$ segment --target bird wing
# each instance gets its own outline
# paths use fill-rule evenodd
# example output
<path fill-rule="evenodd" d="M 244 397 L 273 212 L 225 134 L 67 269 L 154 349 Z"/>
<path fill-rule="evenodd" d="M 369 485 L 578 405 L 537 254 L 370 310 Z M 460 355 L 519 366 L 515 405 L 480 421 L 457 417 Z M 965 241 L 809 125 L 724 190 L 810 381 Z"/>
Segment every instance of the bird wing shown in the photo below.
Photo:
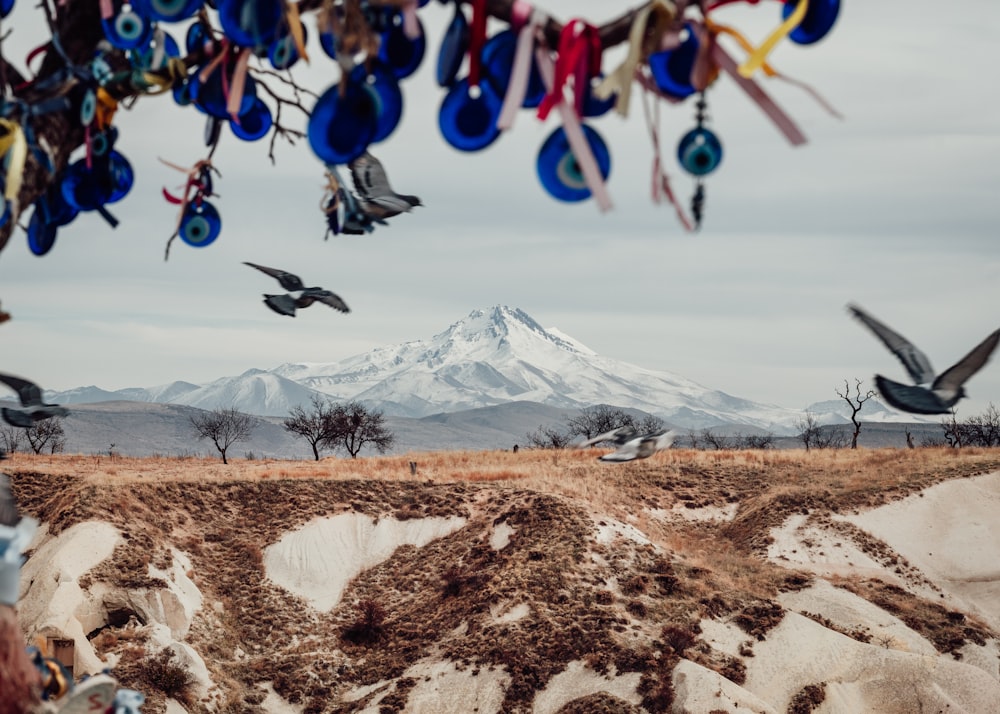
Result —
<path fill-rule="evenodd" d="M 880 375 L 875 375 L 875 383 L 883 399 L 894 408 L 906 412 L 922 414 L 949 414 L 950 408 L 931 391 L 922 387 L 902 384 L 886 378 Z"/>
<path fill-rule="evenodd" d="M 0 525 L 13 527 L 19 522 L 20 518 L 14 497 L 9 484 L 9 477 L 5 473 L 0 473 Z"/>
<path fill-rule="evenodd" d="M 42 405 L 42 393 L 40 388 L 32 382 L 12 375 L 4 374 L 0 373 L 0 382 L 2 382 L 18 393 L 19 398 L 21 405 L 26 407 Z"/>
<path fill-rule="evenodd" d="M 395 193 L 390 185 L 384 169 L 380 161 L 367 151 L 350 163 L 349 166 L 355 188 L 359 195 L 368 200 L 382 199 Z"/>
<path fill-rule="evenodd" d="M 606 462 L 624 462 L 634 460 L 639 457 L 639 449 L 641 442 L 641 438 L 637 438 L 628 442 L 620 447 L 614 452 L 600 456 L 598 460 Z"/>
<path fill-rule="evenodd" d="M 244 264 L 257 269 L 277 279 L 284 289 L 292 291 L 301 290 L 305 287 L 301 279 L 296 275 L 283 270 L 260 265 L 244 261 Z"/>
<path fill-rule="evenodd" d="M 870 329 L 899 359 L 916 384 L 926 384 L 932 382 L 935 376 L 933 368 L 925 354 L 904 337 L 870 315 L 859 307 L 854 305 L 848 305 L 848 309 L 853 315 Z"/>
<path fill-rule="evenodd" d="M 932 389 L 957 390 L 973 375 L 985 365 L 1000 341 L 1000 329 L 991 334 L 957 363 L 941 374 L 933 383 Z"/>
<path fill-rule="evenodd" d="M 269 308 L 278 313 L 284 315 L 294 317 L 296 312 L 297 301 L 290 295 L 285 294 L 281 295 L 264 295 L 264 302 Z"/>
<path fill-rule="evenodd" d="M 619 427 L 596 436 L 581 443 L 576 445 L 577 448 L 584 448 L 605 441 L 613 441 L 619 445 L 623 444 L 635 435 L 635 430 L 631 427 Z"/>
<path fill-rule="evenodd" d="M 299 299 L 299 305 L 302 306 L 301 301 L 308 300 L 310 305 L 314 301 L 318 301 L 344 313 L 351 312 L 346 303 L 336 294 L 327 290 L 306 290 Z"/>
<path fill-rule="evenodd" d="M 0 416 L 4 421 L 12 426 L 24 428 L 32 428 L 36 423 L 29 413 L 18 409 L 0 408 Z"/>

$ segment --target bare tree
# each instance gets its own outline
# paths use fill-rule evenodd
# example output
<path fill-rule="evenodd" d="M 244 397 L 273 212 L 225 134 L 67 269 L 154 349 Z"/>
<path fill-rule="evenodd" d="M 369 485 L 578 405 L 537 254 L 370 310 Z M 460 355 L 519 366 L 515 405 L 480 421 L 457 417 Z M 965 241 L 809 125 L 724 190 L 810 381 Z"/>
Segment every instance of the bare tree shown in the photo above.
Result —
<path fill-rule="evenodd" d="M 966 434 L 966 443 L 977 446 L 988 447 L 1000 446 L 1000 412 L 992 402 L 983 414 L 972 416 L 964 422 Z"/>
<path fill-rule="evenodd" d="M 816 416 L 812 413 L 807 411 L 804 417 L 796 423 L 796 427 L 799 431 L 798 437 L 803 443 L 807 452 L 816 445 L 820 437 L 820 428 Z"/>
<path fill-rule="evenodd" d="M 845 379 L 845 388 L 843 392 L 835 388 L 835 393 L 840 397 L 845 400 L 851 409 L 851 414 L 850 418 L 854 428 L 853 434 L 851 440 L 851 449 L 856 449 L 862 423 L 857 416 L 865 403 L 876 395 L 875 391 L 871 389 L 862 394 L 861 389 L 862 380 L 855 378 L 854 392 L 852 395 L 848 380 Z"/>
<path fill-rule="evenodd" d="M 581 436 L 586 440 L 609 431 L 623 427 L 639 428 L 635 418 L 621 409 L 605 405 L 600 405 L 583 409 L 579 415 L 569 419 L 567 424 L 570 437 Z"/>
<path fill-rule="evenodd" d="M 4 423 L 0 425 L 0 452 L 4 452 L 12 454 L 17 452 L 24 444 L 25 440 L 23 428 L 12 426 Z"/>
<path fill-rule="evenodd" d="M 39 455 L 47 446 L 51 454 L 60 453 L 65 448 L 65 432 L 59 418 L 55 417 L 38 421 L 32 426 L 23 430 L 24 436 L 33 452 Z"/>
<path fill-rule="evenodd" d="M 905 438 L 908 449 L 915 449 L 915 442 L 914 437 L 912 433 L 909 429 L 905 429 Z"/>
<path fill-rule="evenodd" d="M 742 450 L 765 450 L 773 447 L 775 436 L 771 433 L 765 434 L 736 434 L 733 438 L 735 444 L 734 448 Z"/>
<path fill-rule="evenodd" d="M 395 435 L 386 427 L 383 413 L 377 410 L 369 409 L 359 402 L 352 401 L 345 404 L 339 404 L 334 407 L 331 417 L 333 424 L 331 436 L 322 443 L 331 447 L 345 450 L 352 458 L 356 458 L 361 449 L 366 446 L 372 447 L 383 453 L 391 447 L 395 440 Z"/>
<path fill-rule="evenodd" d="M 190 417 L 190 422 L 196 433 L 198 439 L 210 439 L 220 454 L 224 463 L 228 465 L 227 452 L 234 443 L 248 441 L 254 429 L 257 425 L 257 420 L 250 415 L 240 412 L 234 407 L 218 408 L 210 412 L 204 412 Z"/>
<path fill-rule="evenodd" d="M 283 422 L 283 427 L 289 432 L 305 439 L 310 444 L 316 461 L 320 460 L 320 451 L 336 439 L 335 407 L 330 401 L 315 394 L 311 400 L 311 407 L 308 411 L 300 405 L 295 406 L 290 412 L 289 416 Z"/>
<path fill-rule="evenodd" d="M 961 448 L 962 444 L 962 428 L 957 419 L 954 409 L 950 414 L 949 418 L 942 420 L 941 424 L 943 431 L 944 438 L 948 445 L 953 448 Z"/>
<path fill-rule="evenodd" d="M 525 437 L 531 447 L 535 448 L 550 449 L 561 449 L 566 447 L 573 439 L 573 435 L 553 427 L 541 426 L 533 432 L 529 432 Z"/>
<path fill-rule="evenodd" d="M 715 433 L 710 429 L 704 429 L 701 433 L 701 439 L 715 450 L 726 450 L 735 448 L 732 440 L 727 437 Z"/>
<path fill-rule="evenodd" d="M 636 423 L 637 431 L 642 434 L 652 434 L 666 429 L 666 424 L 662 418 L 647 413 L 643 418 Z"/>

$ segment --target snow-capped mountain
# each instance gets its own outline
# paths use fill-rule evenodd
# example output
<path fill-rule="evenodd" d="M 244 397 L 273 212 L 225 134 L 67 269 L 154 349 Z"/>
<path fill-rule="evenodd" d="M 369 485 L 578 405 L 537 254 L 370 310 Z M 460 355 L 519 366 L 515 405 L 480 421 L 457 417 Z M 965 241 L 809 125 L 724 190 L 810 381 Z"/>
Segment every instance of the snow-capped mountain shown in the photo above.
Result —
<path fill-rule="evenodd" d="M 670 372 L 656 371 L 601 356 L 573 338 L 553 328 L 546 329 L 520 309 L 498 306 L 473 312 L 433 337 L 380 348 L 334 363 L 286 363 L 270 370 L 254 369 L 201 386 L 179 381 L 151 388 L 132 388 L 109 392 L 93 386 L 45 395 L 52 401 L 65 404 L 118 400 L 170 403 L 209 409 L 233 406 L 245 412 L 269 416 L 285 416 L 295 406 L 308 404 L 316 395 L 325 395 L 337 401 L 358 400 L 382 410 L 389 416 L 418 417 L 524 401 L 572 410 L 600 404 L 638 409 L 658 416 L 677 427 L 701 429 L 725 424 L 763 429 L 779 434 L 794 434 L 804 416 L 804 411 L 754 402 L 714 390 Z M 833 412 L 832 404 L 816 404 L 813 412 Z M 866 420 L 875 405 L 866 405 Z M 891 411 L 875 418 L 891 419 Z M 842 420 L 831 413 L 827 419 Z"/>
<path fill-rule="evenodd" d="M 449 412 L 524 400 L 568 409 L 603 404 L 641 409 L 684 427 L 705 427 L 723 423 L 736 423 L 783 431 L 793 426 L 801 412 L 771 405 L 758 404 L 705 387 L 683 377 L 602 357 L 581 343 L 555 329 L 546 329 L 520 309 L 501 306 L 475 311 L 432 338 L 379 349 L 335 363 L 281 365 L 271 372 L 339 399 L 354 399 L 380 405 L 387 413 L 404 416 L 423 416 L 436 412 Z"/>

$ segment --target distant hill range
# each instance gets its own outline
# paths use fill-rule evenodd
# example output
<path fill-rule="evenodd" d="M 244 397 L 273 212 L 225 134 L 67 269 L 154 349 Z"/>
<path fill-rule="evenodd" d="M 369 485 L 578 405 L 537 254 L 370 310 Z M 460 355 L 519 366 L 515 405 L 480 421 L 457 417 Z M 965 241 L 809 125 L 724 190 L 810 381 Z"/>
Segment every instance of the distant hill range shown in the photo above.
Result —
<path fill-rule="evenodd" d="M 397 451 L 413 449 L 509 448 L 540 426 L 560 426 L 581 409 L 604 404 L 658 416 L 671 426 L 687 430 L 795 437 L 807 410 L 823 425 L 847 424 L 849 412 L 843 399 L 818 402 L 800 410 L 759 403 L 714 390 L 670 372 L 651 370 L 602 356 L 555 328 L 546 329 L 520 309 L 499 306 L 474 311 L 432 338 L 381 348 L 333 363 L 287 363 L 270 370 L 252 369 L 202 385 L 179 381 L 155 387 L 109 391 L 92 386 L 45 394 L 48 401 L 75 406 L 70 421 L 80 436 L 70 436 L 68 448 L 108 444 L 131 440 L 138 453 L 197 451 L 199 446 L 190 440 L 189 410 L 231 407 L 262 417 L 262 425 L 255 439 L 261 452 L 292 457 L 309 453 L 285 433 L 280 422 L 294 406 L 307 406 L 315 395 L 338 401 L 355 400 L 384 411 L 397 435 Z M 915 422 L 912 416 L 898 414 L 872 398 L 860 413 L 866 423 Z M 941 434 L 936 420 L 922 420 L 929 430 Z M 133 433 L 133 439 L 113 435 Z M 898 437 L 902 430 L 888 427 Z"/>

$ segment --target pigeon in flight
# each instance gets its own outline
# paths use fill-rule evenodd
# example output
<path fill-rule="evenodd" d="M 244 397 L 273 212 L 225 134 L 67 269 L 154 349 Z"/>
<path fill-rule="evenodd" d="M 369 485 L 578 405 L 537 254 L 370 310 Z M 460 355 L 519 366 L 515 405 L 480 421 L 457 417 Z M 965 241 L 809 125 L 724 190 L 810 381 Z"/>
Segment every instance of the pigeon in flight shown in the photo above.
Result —
<path fill-rule="evenodd" d="M 349 307 L 339 296 L 328 290 L 318 287 L 306 287 L 298 276 L 283 270 L 268 267 L 249 262 L 243 263 L 276 278 L 284 289 L 300 293 L 298 297 L 288 294 L 275 295 L 271 294 L 264 294 L 264 303 L 271 309 L 280 314 L 294 317 L 298 308 L 305 308 L 316 302 L 320 302 L 344 313 L 350 312 Z"/>
<path fill-rule="evenodd" d="M 617 448 L 636 436 L 636 430 L 630 426 L 622 426 L 604 433 L 600 434 L 577 445 L 577 448 L 584 448 L 598 443 L 610 441 L 614 443 Z"/>
<path fill-rule="evenodd" d="M 648 458 L 658 451 L 668 449 L 673 443 L 678 433 L 676 430 L 665 430 L 632 437 L 619 445 L 616 451 L 601 456 L 598 460 L 606 462 L 623 462 Z"/>
<path fill-rule="evenodd" d="M 381 162 L 367 151 L 349 164 L 355 192 L 348 190 L 335 165 L 328 165 L 328 179 L 327 194 L 322 204 L 330 230 L 335 234 L 342 233 L 356 235 L 373 232 L 376 224 L 388 225 L 386 219 L 423 205 L 417 196 L 397 193 L 392 189 Z"/>
<path fill-rule="evenodd" d="M 914 382 L 914 386 L 899 383 L 877 374 L 875 378 L 876 385 L 883 398 L 894 408 L 907 412 L 923 414 L 947 414 L 961 398 L 965 397 L 964 383 L 985 365 L 1000 341 L 1000 330 L 995 331 L 959 361 L 940 375 L 936 375 L 926 355 L 905 338 L 855 305 L 848 305 L 849 312 L 869 328 L 900 360 Z"/>
<path fill-rule="evenodd" d="M 417 196 L 396 193 L 391 187 L 381 162 L 367 151 L 352 161 L 349 165 L 353 182 L 359 197 L 360 208 L 363 212 L 377 220 L 384 220 L 404 212 L 409 212 L 414 207 L 423 205 Z"/>
<path fill-rule="evenodd" d="M 63 406 L 42 403 L 42 390 L 35 384 L 27 380 L 10 375 L 0 373 L 0 381 L 18 393 L 19 399 L 23 409 L 0 407 L 0 416 L 9 424 L 16 427 L 31 428 L 36 422 L 53 417 L 65 417 L 69 412 Z"/>

